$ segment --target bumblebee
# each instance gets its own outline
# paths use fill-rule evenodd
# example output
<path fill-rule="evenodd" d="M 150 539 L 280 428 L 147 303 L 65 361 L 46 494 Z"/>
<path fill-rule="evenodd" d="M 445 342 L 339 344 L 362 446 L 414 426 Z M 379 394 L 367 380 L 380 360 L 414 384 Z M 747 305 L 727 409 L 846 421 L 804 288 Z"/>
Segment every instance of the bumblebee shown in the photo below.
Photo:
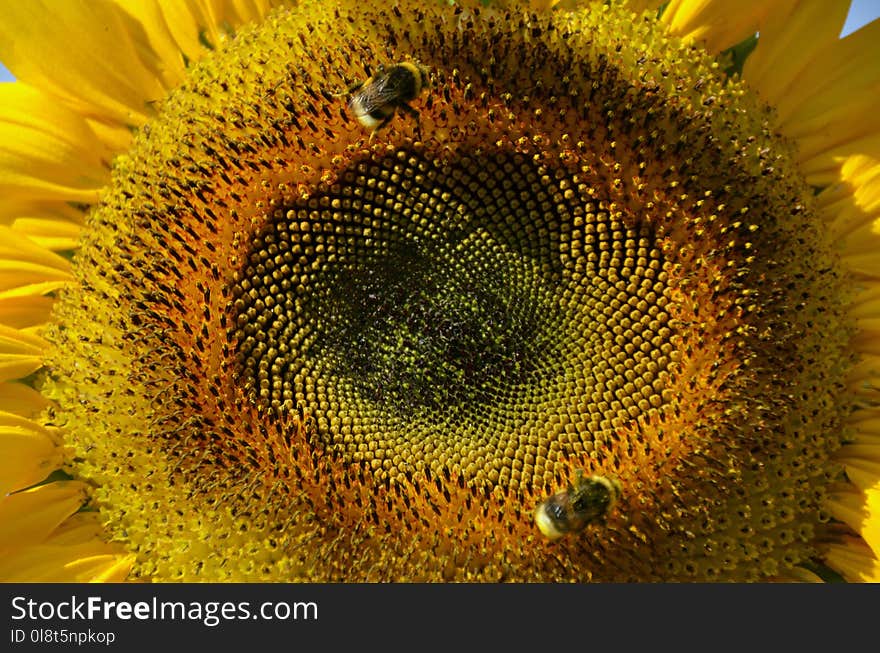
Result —
<path fill-rule="evenodd" d="M 620 497 L 622 489 L 618 480 L 603 476 L 593 475 L 585 477 L 582 471 L 578 469 L 574 484 L 569 486 L 567 490 L 557 493 L 539 504 L 534 515 L 536 525 L 544 536 L 551 540 L 556 540 L 567 534 L 581 531 L 589 524 L 604 519 Z"/>
<path fill-rule="evenodd" d="M 387 68 L 380 64 L 374 75 L 349 87 L 346 94 L 350 95 L 348 106 L 362 125 L 371 131 L 370 141 L 377 131 L 389 123 L 399 109 L 416 118 L 418 130 L 419 112 L 411 107 L 408 103 L 418 97 L 429 81 L 427 68 L 412 62 L 403 62 Z"/>

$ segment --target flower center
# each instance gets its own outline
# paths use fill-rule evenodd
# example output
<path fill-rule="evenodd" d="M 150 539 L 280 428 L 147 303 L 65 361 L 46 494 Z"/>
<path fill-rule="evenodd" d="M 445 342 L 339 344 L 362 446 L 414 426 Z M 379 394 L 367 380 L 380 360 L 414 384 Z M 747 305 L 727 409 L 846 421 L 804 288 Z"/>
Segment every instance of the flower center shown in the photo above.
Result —
<path fill-rule="evenodd" d="M 668 41 L 646 20 L 609 7 L 543 16 L 415 7 L 406 12 L 368 1 L 344 11 L 313 2 L 276 14 L 200 65 L 116 167 L 113 186 L 93 216 L 76 264 L 81 283 L 59 301 L 54 377 L 45 390 L 60 402 L 77 473 L 96 481 L 95 495 L 112 531 L 140 555 L 136 573 L 159 578 L 310 579 L 741 579 L 775 575 L 808 560 L 823 517 L 818 507 L 833 470 L 827 457 L 839 440 L 847 331 L 838 264 L 815 224 L 811 196 L 757 102 L 735 83 L 722 80 L 700 53 Z M 430 86 L 409 103 L 419 116 L 400 109 L 372 138 L 337 91 L 401 61 L 417 61 L 430 71 Z M 534 521 L 538 505 L 553 505 L 549 519 L 564 536 L 550 541 Z"/>
<path fill-rule="evenodd" d="M 348 460 L 398 461 L 388 472 L 401 478 L 424 461 L 435 474 L 464 465 L 479 485 L 510 484 L 511 462 L 500 466 L 494 452 L 512 450 L 516 461 L 534 469 L 522 485 L 564 483 L 569 466 L 560 463 L 562 425 L 567 422 L 579 445 L 613 438 L 615 426 L 636 419 L 663 403 L 661 393 L 668 379 L 673 336 L 666 310 L 672 293 L 665 283 L 669 268 L 647 223 L 610 215 L 607 201 L 594 201 L 577 175 L 537 165 L 526 157 L 501 151 L 447 161 L 444 166 L 402 149 L 395 154 L 355 163 L 328 192 L 287 208 L 251 244 L 251 254 L 234 287 L 239 360 L 253 400 L 278 410 L 307 406 L 316 415 L 321 439 L 336 445 Z M 530 435 L 549 441 L 549 447 L 516 446 Z"/>

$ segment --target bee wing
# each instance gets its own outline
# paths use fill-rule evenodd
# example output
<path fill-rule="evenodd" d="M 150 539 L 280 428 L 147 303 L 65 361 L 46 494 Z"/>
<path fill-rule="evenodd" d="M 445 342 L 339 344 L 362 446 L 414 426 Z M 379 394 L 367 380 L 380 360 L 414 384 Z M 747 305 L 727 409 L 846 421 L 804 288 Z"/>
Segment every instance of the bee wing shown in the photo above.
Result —
<path fill-rule="evenodd" d="M 387 81 L 381 88 L 377 89 L 377 101 L 381 104 L 391 103 L 392 104 L 397 104 L 401 99 L 403 90 L 400 81 L 392 78 Z"/>

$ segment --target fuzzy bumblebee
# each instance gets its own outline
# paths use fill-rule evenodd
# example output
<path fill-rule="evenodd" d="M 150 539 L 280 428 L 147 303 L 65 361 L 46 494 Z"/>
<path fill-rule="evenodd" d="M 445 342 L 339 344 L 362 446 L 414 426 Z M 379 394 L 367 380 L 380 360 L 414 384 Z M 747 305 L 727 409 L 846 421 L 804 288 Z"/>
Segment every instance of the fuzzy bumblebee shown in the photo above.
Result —
<path fill-rule="evenodd" d="M 407 104 L 419 96 L 428 83 L 428 69 L 414 62 L 403 62 L 389 67 L 379 65 L 374 75 L 349 87 L 346 93 L 350 95 L 348 106 L 361 124 L 371 131 L 370 141 L 378 130 L 387 125 L 394 116 L 398 109 L 407 113 L 416 119 L 418 128 L 419 112 Z"/>
<path fill-rule="evenodd" d="M 581 531 L 589 524 L 604 519 L 621 495 L 621 485 L 616 479 L 595 475 L 585 477 L 582 471 L 578 470 L 574 484 L 569 486 L 567 490 L 558 493 L 540 503 L 535 512 L 535 522 L 542 534 L 551 540 L 556 540 L 567 534 Z"/>

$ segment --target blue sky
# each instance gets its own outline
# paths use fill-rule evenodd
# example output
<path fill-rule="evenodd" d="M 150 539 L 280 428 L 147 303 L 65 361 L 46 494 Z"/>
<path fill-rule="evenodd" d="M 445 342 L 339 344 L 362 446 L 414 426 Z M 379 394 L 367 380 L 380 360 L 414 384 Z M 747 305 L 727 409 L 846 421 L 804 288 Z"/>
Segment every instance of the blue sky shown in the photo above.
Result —
<path fill-rule="evenodd" d="M 850 8 L 850 12 L 843 29 L 842 35 L 845 35 L 857 29 L 861 26 L 880 16 L 880 0 L 853 0 Z"/>
<path fill-rule="evenodd" d="M 852 0 L 849 16 L 844 26 L 842 35 L 845 35 L 857 29 L 861 26 L 880 16 L 880 0 Z M 0 62 L 0 81 L 11 81 L 14 79 L 6 68 Z"/>

